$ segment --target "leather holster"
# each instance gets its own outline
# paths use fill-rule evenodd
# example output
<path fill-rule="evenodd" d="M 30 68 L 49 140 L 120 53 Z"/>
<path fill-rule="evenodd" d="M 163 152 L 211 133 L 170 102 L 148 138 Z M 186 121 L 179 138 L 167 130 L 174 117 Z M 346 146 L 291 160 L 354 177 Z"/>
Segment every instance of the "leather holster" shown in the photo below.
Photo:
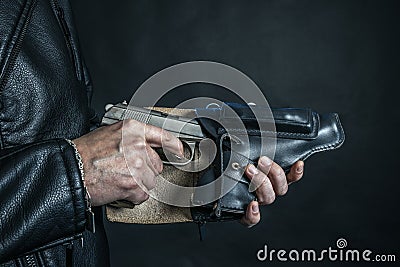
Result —
<path fill-rule="evenodd" d="M 193 190 L 193 207 L 185 208 L 168 205 L 151 198 L 142 204 L 135 206 L 113 205 L 106 208 L 107 219 L 114 222 L 149 224 L 184 222 L 194 222 L 201 223 L 213 221 L 221 221 L 237 219 L 242 216 L 250 202 L 256 199 L 255 193 L 249 191 L 249 179 L 243 176 L 243 167 L 250 163 L 257 165 L 257 161 L 260 156 L 265 154 L 274 156 L 273 160 L 287 172 L 294 163 L 299 160 L 305 160 L 314 153 L 335 149 L 343 144 L 345 137 L 343 129 L 336 113 L 319 114 L 311 109 L 304 109 L 288 108 L 272 109 L 273 121 L 268 112 L 256 121 L 254 114 L 254 106 L 251 110 L 247 105 L 228 104 L 219 108 L 199 109 L 195 110 L 187 109 L 153 108 L 159 111 L 176 115 L 190 117 L 196 116 L 203 130 L 219 147 L 217 154 L 213 163 L 205 171 L 194 173 L 181 171 L 173 166 L 165 166 L 161 176 L 172 183 L 188 187 L 210 184 L 222 176 L 221 183 L 216 183 L 216 187 L 211 190 L 217 191 L 224 187 L 224 181 L 234 181 L 234 186 L 226 193 L 211 203 L 202 204 L 201 196 L 197 194 L 196 187 Z M 221 125 L 228 125 L 233 116 L 228 110 L 235 112 L 243 122 L 245 128 L 237 129 L 228 129 Z M 268 147 L 261 152 L 261 138 L 269 138 L 276 143 L 274 151 L 270 151 Z M 258 123 L 271 123 L 271 130 L 266 131 L 260 128 Z M 235 142 L 231 141 L 233 131 Z M 248 142 L 246 147 L 243 140 Z M 210 117 L 216 119 L 211 121 Z"/>

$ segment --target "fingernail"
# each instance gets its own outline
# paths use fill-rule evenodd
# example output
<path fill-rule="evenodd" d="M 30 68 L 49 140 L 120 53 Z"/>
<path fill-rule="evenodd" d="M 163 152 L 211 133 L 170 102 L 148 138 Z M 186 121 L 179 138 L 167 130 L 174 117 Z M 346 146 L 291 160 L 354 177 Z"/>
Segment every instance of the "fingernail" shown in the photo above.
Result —
<path fill-rule="evenodd" d="M 259 208 L 257 204 L 251 206 L 253 207 L 251 208 L 253 213 L 255 214 L 259 213 Z"/>
<path fill-rule="evenodd" d="M 185 156 L 183 151 L 179 150 L 177 151 L 175 150 L 177 153 L 174 154 L 176 158 L 177 156 L 178 160 L 180 158 L 184 158 Z"/>
<path fill-rule="evenodd" d="M 260 163 L 265 166 L 270 166 L 272 164 L 272 160 L 265 156 L 263 156 L 262 158 L 261 156 Z"/>
<path fill-rule="evenodd" d="M 259 173 L 259 172 L 255 166 L 251 164 L 250 166 L 249 164 L 248 171 L 251 173 L 249 174 L 255 175 Z"/>
<path fill-rule="evenodd" d="M 298 173 L 302 173 L 303 171 L 303 166 L 300 166 L 296 168 L 296 172 Z"/>
<path fill-rule="evenodd" d="M 185 156 L 184 153 L 184 148 L 182 143 L 181 142 L 179 149 L 179 156 L 184 157 Z"/>

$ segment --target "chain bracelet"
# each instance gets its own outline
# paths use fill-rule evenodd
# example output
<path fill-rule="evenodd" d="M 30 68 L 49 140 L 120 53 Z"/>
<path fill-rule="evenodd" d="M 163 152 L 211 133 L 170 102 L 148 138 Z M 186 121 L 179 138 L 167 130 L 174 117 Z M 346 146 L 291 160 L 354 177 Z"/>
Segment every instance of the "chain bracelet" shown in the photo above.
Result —
<path fill-rule="evenodd" d="M 88 190 L 85 184 L 85 176 L 83 162 L 82 158 L 74 142 L 68 139 L 65 139 L 73 148 L 75 152 L 75 156 L 78 163 L 78 166 L 81 176 L 85 193 L 85 198 L 87 210 L 86 208 L 86 215 L 87 223 L 86 225 L 88 229 L 94 233 L 95 231 L 94 218 L 94 214 L 92 210 L 91 209 L 91 197 Z"/>
<path fill-rule="evenodd" d="M 75 156 L 78 162 L 78 166 L 81 176 L 82 181 L 85 181 L 85 175 L 83 165 L 83 161 L 81 156 L 74 142 L 68 139 L 64 139 L 74 148 L 75 154 Z"/>

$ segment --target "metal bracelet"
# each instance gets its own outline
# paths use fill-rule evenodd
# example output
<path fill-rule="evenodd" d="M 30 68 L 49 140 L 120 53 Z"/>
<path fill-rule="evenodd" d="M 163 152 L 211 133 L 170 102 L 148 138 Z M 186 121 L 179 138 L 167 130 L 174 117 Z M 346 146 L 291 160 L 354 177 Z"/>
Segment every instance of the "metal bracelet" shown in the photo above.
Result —
<path fill-rule="evenodd" d="M 83 161 L 81 156 L 75 144 L 72 140 L 66 139 L 65 140 L 74 148 L 75 154 L 75 156 L 78 162 L 78 166 L 81 176 L 82 181 L 84 182 L 85 180 L 85 175 L 83 165 Z"/>
<path fill-rule="evenodd" d="M 75 144 L 72 140 L 66 139 L 65 139 L 73 148 L 75 152 L 75 156 L 78 164 L 78 166 L 83 184 L 83 187 L 85 192 L 86 212 L 86 228 L 90 231 L 94 233 L 95 231 L 94 214 L 91 208 L 91 197 L 87 188 L 85 184 L 85 176 L 83 162 L 82 158 Z"/>

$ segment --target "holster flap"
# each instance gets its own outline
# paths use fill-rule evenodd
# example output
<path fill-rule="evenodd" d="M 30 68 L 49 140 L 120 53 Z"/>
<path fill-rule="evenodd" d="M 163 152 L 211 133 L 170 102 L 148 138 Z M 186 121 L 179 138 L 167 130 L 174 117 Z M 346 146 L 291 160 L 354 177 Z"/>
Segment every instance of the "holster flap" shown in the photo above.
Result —
<path fill-rule="evenodd" d="M 242 129 L 238 129 L 238 119 L 242 122 L 246 131 L 244 134 L 251 136 L 268 136 L 275 135 L 281 138 L 304 139 L 314 139 L 317 137 L 319 125 L 319 117 L 317 113 L 308 108 L 273 108 L 258 106 L 251 106 L 232 103 L 228 103 L 219 108 L 208 108 L 196 109 L 196 113 L 199 120 L 204 128 L 208 133 L 216 138 L 221 135 L 227 132 L 235 132 L 239 134 Z"/>

